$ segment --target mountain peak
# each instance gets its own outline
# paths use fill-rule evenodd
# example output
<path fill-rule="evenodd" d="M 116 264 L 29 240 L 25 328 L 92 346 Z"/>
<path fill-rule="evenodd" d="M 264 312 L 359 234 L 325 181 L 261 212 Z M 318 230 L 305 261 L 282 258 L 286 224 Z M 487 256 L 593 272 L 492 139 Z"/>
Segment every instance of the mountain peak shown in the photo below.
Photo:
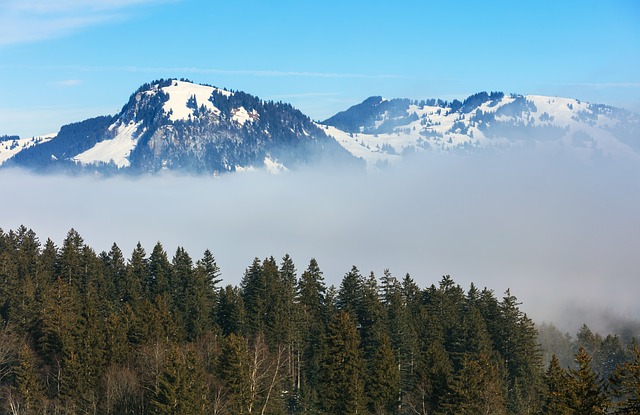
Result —
<path fill-rule="evenodd" d="M 306 116 L 288 104 L 269 102 L 239 91 L 233 92 L 207 85 L 200 85 L 187 80 L 163 79 L 140 86 L 116 117 L 100 117 L 62 128 L 60 133 L 46 145 L 37 149 L 26 149 L 12 157 L 11 163 L 39 169 L 60 168 L 67 170 L 97 170 L 104 172 L 152 173 L 161 170 L 177 170 L 200 174 L 210 174 L 256 167 L 274 171 L 273 165 L 282 166 L 282 170 L 324 159 L 336 158 L 360 163 L 334 140 L 330 138 Z"/>

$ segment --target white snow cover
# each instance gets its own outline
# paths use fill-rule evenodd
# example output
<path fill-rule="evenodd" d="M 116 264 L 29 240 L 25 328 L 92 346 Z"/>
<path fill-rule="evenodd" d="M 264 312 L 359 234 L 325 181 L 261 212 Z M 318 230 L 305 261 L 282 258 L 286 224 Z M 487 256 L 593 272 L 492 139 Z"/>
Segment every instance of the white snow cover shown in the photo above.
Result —
<path fill-rule="evenodd" d="M 381 134 L 376 136 L 367 134 L 351 134 L 343 131 L 331 126 L 327 126 L 318 124 L 328 136 L 332 137 L 348 151 L 356 157 L 361 158 L 365 161 L 368 169 L 373 169 L 380 163 L 390 162 L 392 163 L 401 160 L 401 156 L 382 151 L 380 147 L 385 144 L 391 145 L 397 153 L 403 146 L 412 140 L 405 134 Z"/>
<path fill-rule="evenodd" d="M 233 117 L 232 115 L 232 120 L 243 126 L 246 122 L 252 122 L 258 117 L 258 113 L 253 109 L 250 114 L 244 107 L 240 107 L 232 110 Z"/>
<path fill-rule="evenodd" d="M 420 106 L 413 104 L 408 107 L 407 115 L 416 114 L 419 119 L 406 125 L 396 127 L 393 133 L 378 134 L 348 133 L 333 127 L 317 124 L 327 135 L 331 136 L 354 156 L 364 159 L 369 169 L 375 169 L 381 163 L 394 162 L 401 159 L 404 149 L 447 151 L 468 144 L 479 147 L 496 146 L 511 146 L 519 144 L 505 137 L 486 137 L 477 123 L 471 121 L 478 111 L 486 113 L 496 112 L 500 108 L 513 102 L 515 98 L 506 94 L 500 101 L 484 103 L 467 114 L 451 113 L 449 109 L 435 106 Z M 566 130 L 562 139 L 548 142 L 532 140 L 536 147 L 543 149 L 550 146 L 575 153 L 579 157 L 589 159 L 594 150 L 615 158 L 639 158 L 633 149 L 618 140 L 604 127 L 615 124 L 615 120 L 604 115 L 598 115 L 596 123 L 590 124 L 573 118 L 581 112 L 590 112 L 589 104 L 574 99 L 544 96 L 528 95 L 523 97 L 535 105 L 536 110 L 522 114 L 496 116 L 497 121 L 516 122 L 531 126 L 553 125 Z M 575 133 L 585 133 L 594 140 L 581 145 L 573 142 Z M 457 121 L 466 127 L 466 134 L 453 128 Z M 388 114 L 384 114 L 374 123 L 377 127 L 386 121 Z"/>
<path fill-rule="evenodd" d="M 252 166 L 243 167 L 243 166 L 236 165 L 235 167 L 235 171 L 240 173 L 243 172 L 251 172 L 256 171 L 256 168 Z"/>
<path fill-rule="evenodd" d="M 162 91 L 169 95 L 169 100 L 163 104 L 163 109 L 168 114 L 171 110 L 170 120 L 174 121 L 185 120 L 194 115 L 194 110 L 187 107 L 188 100 L 193 96 L 195 96 L 198 108 L 204 105 L 205 108 L 217 115 L 221 112 L 217 109 L 209 99 L 215 90 L 225 95 L 231 95 L 230 91 L 225 91 L 208 86 L 198 85 L 193 83 L 174 80 L 170 86 L 162 88 Z"/>
<path fill-rule="evenodd" d="M 25 138 L 14 140 L 0 141 L 0 165 L 4 164 L 9 159 L 19 152 L 32 146 L 44 143 L 49 141 L 57 135 L 56 133 L 53 133 L 40 136 Z"/>
<path fill-rule="evenodd" d="M 128 157 L 137 144 L 138 140 L 134 135 L 141 123 L 135 123 L 131 122 L 126 125 L 121 125 L 117 127 L 117 135 L 112 139 L 100 142 L 90 149 L 74 157 L 73 160 L 84 164 L 102 162 L 107 163 L 112 161 L 119 168 L 128 167 L 130 164 Z"/>
<path fill-rule="evenodd" d="M 263 168 L 269 173 L 273 175 L 277 175 L 283 173 L 290 171 L 284 165 L 278 162 L 273 160 L 268 156 L 263 159 Z M 243 173 L 256 172 L 262 170 L 252 165 L 246 166 L 235 165 L 235 171 Z"/>
<path fill-rule="evenodd" d="M 284 165 L 275 161 L 268 157 L 265 157 L 264 162 L 264 166 L 267 171 L 272 174 L 276 175 L 285 172 L 289 171 L 288 170 Z"/>

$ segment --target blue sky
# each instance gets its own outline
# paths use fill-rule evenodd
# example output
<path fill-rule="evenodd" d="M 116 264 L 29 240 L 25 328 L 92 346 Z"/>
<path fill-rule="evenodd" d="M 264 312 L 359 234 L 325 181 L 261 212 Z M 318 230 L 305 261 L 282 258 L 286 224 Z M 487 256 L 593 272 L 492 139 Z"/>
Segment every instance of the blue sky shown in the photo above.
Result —
<path fill-rule="evenodd" d="M 372 95 L 391 97 L 461 99 L 475 92 L 496 90 L 526 94 L 556 95 L 624 107 L 640 112 L 640 4 L 636 1 L 455 1 L 341 1 L 303 2 L 299 1 L 135 0 L 56 0 L 0 0 L 0 134 L 34 135 L 57 131 L 61 125 L 94 116 L 117 113 L 137 86 L 158 78 L 185 77 L 197 82 L 246 91 L 261 98 L 287 101 L 319 121 Z"/>

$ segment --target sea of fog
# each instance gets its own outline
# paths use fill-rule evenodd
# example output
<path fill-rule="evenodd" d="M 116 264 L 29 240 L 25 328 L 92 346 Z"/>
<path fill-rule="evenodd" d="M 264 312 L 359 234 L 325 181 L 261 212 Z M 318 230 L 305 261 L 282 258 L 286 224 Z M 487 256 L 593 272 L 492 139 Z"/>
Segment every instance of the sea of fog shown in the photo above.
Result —
<path fill-rule="evenodd" d="M 640 319 L 640 215 L 640 167 L 630 163 L 587 163 L 559 157 L 491 155 L 479 157 L 447 155 L 418 156 L 402 165 L 368 173 L 317 168 L 275 175 L 257 171 L 213 177 L 195 177 L 166 174 L 144 178 L 43 176 L 16 170 L 0 170 L 0 227 L 6 232 L 23 224 L 36 232 L 42 243 L 50 237 L 59 247 L 69 229 L 74 228 L 95 251 L 108 251 L 115 241 L 128 257 L 138 240 L 149 254 L 159 240 L 171 258 L 180 245 L 197 261 L 206 248 L 212 251 L 222 271 L 223 283 L 237 284 L 254 258 L 273 256 L 279 261 L 288 252 L 301 274 L 312 257 L 317 259 L 327 283 L 337 285 L 354 264 L 365 274 L 381 275 L 386 267 L 399 279 L 408 272 L 422 288 L 436 283 L 447 273 L 466 290 L 471 282 L 494 290 L 499 298 L 507 288 L 523 303 L 521 307 L 537 322 L 551 322 L 573 334 L 583 322 L 605 331 L 608 319 Z"/>

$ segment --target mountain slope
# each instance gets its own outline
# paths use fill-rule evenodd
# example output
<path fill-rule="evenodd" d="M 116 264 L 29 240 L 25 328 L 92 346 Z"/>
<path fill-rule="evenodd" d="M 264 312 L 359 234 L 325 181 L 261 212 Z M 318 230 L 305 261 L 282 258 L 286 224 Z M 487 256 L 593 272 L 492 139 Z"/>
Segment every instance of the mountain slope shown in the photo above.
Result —
<path fill-rule="evenodd" d="M 55 138 L 43 144 L 24 149 L 10 158 L 7 164 L 42 170 L 61 168 L 68 170 L 111 172 L 153 173 L 163 169 L 200 174 L 212 174 L 255 167 L 283 169 L 326 160 L 357 165 L 362 163 L 330 138 L 306 116 L 288 104 L 264 101 L 243 92 L 232 92 L 205 85 L 171 79 L 143 85 L 134 94 L 116 117 L 99 117 L 63 127 Z"/>
<path fill-rule="evenodd" d="M 498 92 L 490 93 L 482 92 L 469 97 L 463 102 L 458 101 L 448 102 L 439 100 L 413 101 L 406 99 L 385 100 L 381 97 L 372 97 L 324 121 L 325 132 L 335 138 L 353 154 L 366 159 L 369 167 L 399 160 L 403 154 L 426 150 L 439 151 L 473 151 L 478 149 L 532 147 L 558 152 L 568 152 L 580 158 L 589 159 L 600 157 L 640 159 L 640 119 L 638 115 L 619 109 L 602 105 L 591 104 L 572 99 L 530 95 L 526 96 L 513 94 L 508 96 Z"/>

